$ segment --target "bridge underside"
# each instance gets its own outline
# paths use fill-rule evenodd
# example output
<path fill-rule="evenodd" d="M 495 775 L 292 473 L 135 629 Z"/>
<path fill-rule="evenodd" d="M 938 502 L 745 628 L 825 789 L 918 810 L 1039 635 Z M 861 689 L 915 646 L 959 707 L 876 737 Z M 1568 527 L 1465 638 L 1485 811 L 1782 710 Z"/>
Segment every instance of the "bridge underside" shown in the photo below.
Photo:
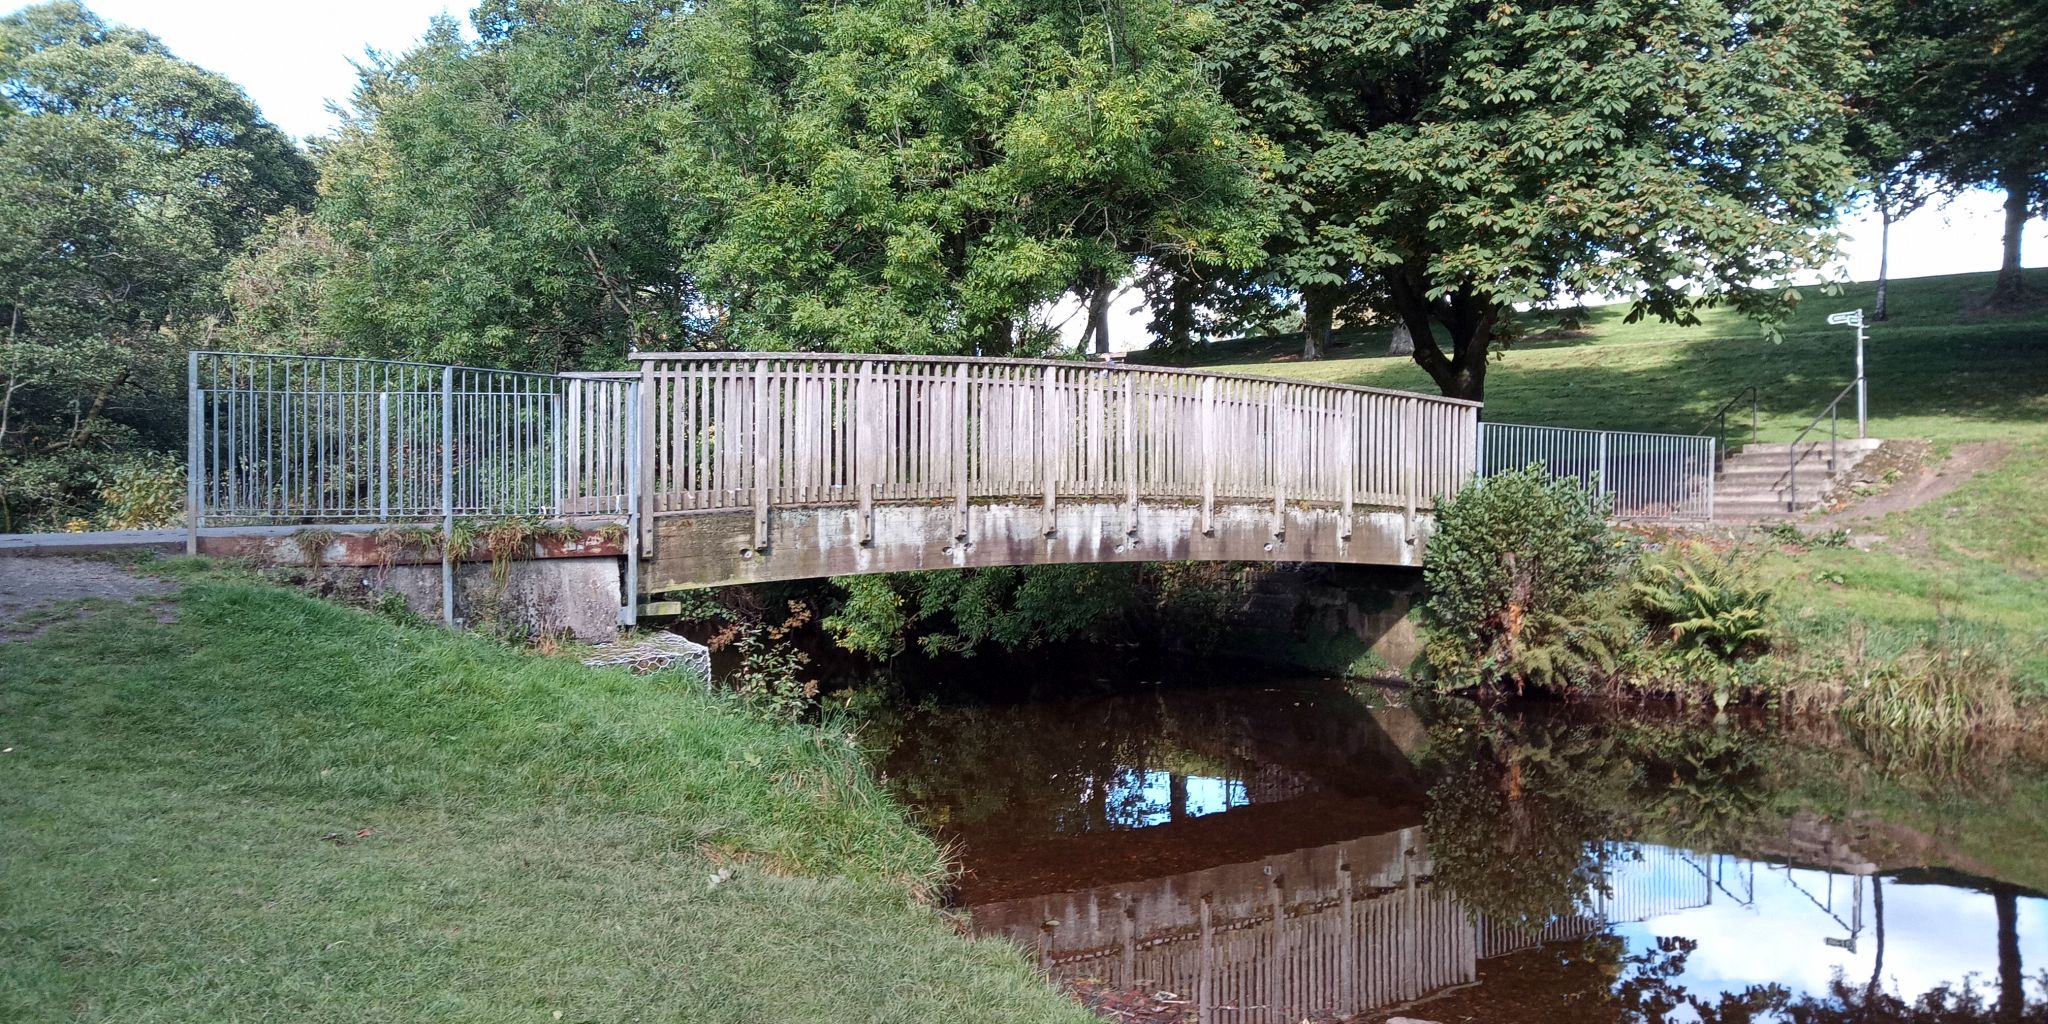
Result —
<path fill-rule="evenodd" d="M 874 505 L 871 525 L 854 505 L 770 509 L 765 544 L 758 543 L 756 515 L 750 511 L 683 513 L 655 517 L 650 550 L 640 561 L 639 592 L 653 594 L 694 588 L 834 576 L 936 569 L 1078 563 L 1211 560 L 1419 566 L 1432 520 L 1427 514 L 1361 509 L 1348 517 L 1330 508 L 1290 507 L 1277 515 L 1271 503 L 1216 504 L 1205 533 L 1198 505 L 1062 501 L 1050 516 L 1039 504 L 973 504 L 962 521 L 954 504 Z"/>

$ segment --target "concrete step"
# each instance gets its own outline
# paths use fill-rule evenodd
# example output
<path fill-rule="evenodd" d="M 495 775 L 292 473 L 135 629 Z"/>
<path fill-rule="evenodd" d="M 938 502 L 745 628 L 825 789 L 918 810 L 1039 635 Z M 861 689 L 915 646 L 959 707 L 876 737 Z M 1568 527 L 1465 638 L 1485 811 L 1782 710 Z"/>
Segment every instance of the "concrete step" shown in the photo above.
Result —
<path fill-rule="evenodd" d="M 1782 460 L 1791 452 L 1793 446 L 1789 443 L 1756 443 L 1742 446 L 1731 450 L 1729 458 L 1733 459 L 1748 456 L 1766 456 L 1773 455 Z M 1874 450 L 1883 443 L 1879 438 L 1841 438 L 1837 443 L 1837 450 L 1844 453 L 1854 452 L 1865 453 Z M 1824 449 L 1828 447 L 1828 440 L 1823 437 L 1816 441 L 1810 438 L 1799 445 L 1802 449 L 1810 451 L 1816 448 Z"/>
<path fill-rule="evenodd" d="M 1714 505 L 1714 518 L 1720 519 L 1744 516 L 1774 515 L 1779 516 L 1795 514 L 1818 507 L 1820 503 L 1817 498 L 1802 497 L 1796 509 L 1789 507 L 1784 499 L 1779 497 L 1753 496 L 1729 497 L 1716 493 Z"/>

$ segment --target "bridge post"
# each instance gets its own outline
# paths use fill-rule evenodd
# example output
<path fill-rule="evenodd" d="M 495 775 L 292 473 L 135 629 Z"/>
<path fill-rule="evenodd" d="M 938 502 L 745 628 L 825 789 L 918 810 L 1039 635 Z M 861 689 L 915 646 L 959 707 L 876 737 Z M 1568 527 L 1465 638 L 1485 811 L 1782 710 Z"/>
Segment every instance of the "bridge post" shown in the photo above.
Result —
<path fill-rule="evenodd" d="M 1348 394 L 1343 397 L 1345 412 L 1343 419 L 1343 437 L 1339 448 L 1342 479 L 1341 492 L 1341 521 L 1339 529 L 1339 540 L 1350 541 L 1354 531 L 1354 486 L 1356 474 L 1356 452 L 1357 438 L 1360 428 L 1360 397 L 1355 394 Z"/>
<path fill-rule="evenodd" d="M 1286 406 L 1284 401 L 1285 385 L 1276 384 L 1270 388 L 1268 400 L 1270 438 L 1272 442 L 1270 469 L 1273 478 L 1274 490 L 1273 512 L 1270 532 L 1275 539 L 1285 539 L 1285 461 L 1278 457 L 1284 449 L 1281 443 Z"/>
<path fill-rule="evenodd" d="M 633 492 L 629 499 L 629 512 L 634 520 L 632 526 L 633 540 L 641 557 L 653 557 L 654 538 L 651 526 L 654 519 L 657 489 L 655 485 L 657 454 L 651 450 L 658 434 L 657 423 L 661 405 L 658 376 L 653 361 L 642 362 L 640 381 L 628 384 L 632 428 L 627 456 L 627 465 Z"/>
<path fill-rule="evenodd" d="M 442 609 L 444 624 L 452 629 L 456 624 L 454 581 L 455 540 L 454 535 L 453 449 L 454 445 L 454 367 L 444 365 L 442 375 L 442 467 L 441 472 L 443 515 L 442 548 Z"/>
<path fill-rule="evenodd" d="M 195 351 L 188 353 L 188 373 L 187 516 L 186 553 L 195 556 L 198 552 L 198 533 L 203 513 L 203 480 L 204 476 L 202 436 L 204 420 L 203 399 L 199 384 L 200 352 Z"/>
<path fill-rule="evenodd" d="M 1403 401 L 1401 411 L 1401 443 L 1398 464 L 1402 482 L 1404 505 L 1404 542 L 1413 545 L 1417 539 L 1416 522 L 1418 476 L 1416 463 L 1419 432 L 1417 425 L 1419 405 L 1413 401 Z"/>
<path fill-rule="evenodd" d="M 1126 522 L 1126 535 L 1134 537 L 1138 532 L 1139 473 L 1136 428 L 1136 397 L 1134 376 L 1126 371 L 1124 378 L 1122 438 L 1123 442 L 1122 448 L 1124 468 L 1127 483 Z"/>
<path fill-rule="evenodd" d="M 1201 381 L 1201 433 L 1203 460 L 1203 482 L 1201 520 L 1201 530 L 1204 535 L 1213 535 L 1215 531 L 1213 516 L 1216 486 L 1215 417 L 1215 378 L 1205 376 Z"/>
<path fill-rule="evenodd" d="M 1048 366 L 1043 370 L 1040 400 L 1040 407 L 1042 422 L 1040 467 L 1044 485 L 1043 508 L 1043 532 L 1046 537 L 1056 534 L 1056 490 L 1060 459 L 1060 442 L 1061 438 L 1056 368 Z"/>
<path fill-rule="evenodd" d="M 752 444 L 754 457 L 753 477 L 754 547 L 757 552 L 768 548 L 769 508 L 769 482 L 771 462 L 769 447 L 769 424 L 767 364 L 765 360 L 755 362 L 753 393 L 754 415 Z"/>
<path fill-rule="evenodd" d="M 860 541 L 863 546 L 872 544 L 875 538 L 874 515 L 874 483 L 872 422 L 877 401 L 873 378 L 873 363 L 863 360 L 859 368 L 856 386 L 854 418 L 854 451 L 852 457 L 852 477 L 859 508 L 860 528 Z"/>
<path fill-rule="evenodd" d="M 955 431 L 952 464 L 956 487 L 955 512 L 953 530 L 956 541 L 965 541 L 969 535 L 970 471 L 970 437 L 969 364 L 963 363 L 956 367 L 953 391 L 953 413 L 951 417 Z"/>

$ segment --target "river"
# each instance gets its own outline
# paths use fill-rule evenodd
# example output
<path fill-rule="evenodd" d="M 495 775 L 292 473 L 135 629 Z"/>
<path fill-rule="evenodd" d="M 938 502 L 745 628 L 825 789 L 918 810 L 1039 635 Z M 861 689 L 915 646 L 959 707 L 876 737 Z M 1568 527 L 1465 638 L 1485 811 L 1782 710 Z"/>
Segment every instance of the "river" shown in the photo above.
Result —
<path fill-rule="evenodd" d="M 1821 728 L 1762 728 L 1632 710 L 1565 712 L 1555 707 L 1403 706 L 1403 693 L 1225 671 L 1230 685 L 1190 686 L 1122 679 L 1098 695 L 936 702 L 873 714 L 863 727 L 884 780 L 958 856 L 961 872 L 952 899 L 975 933 L 1004 939 L 1106 1016 L 1125 1021 L 1655 1021 L 2048 1021 L 2048 806 L 2048 768 L 2010 748 L 1885 752 Z"/>

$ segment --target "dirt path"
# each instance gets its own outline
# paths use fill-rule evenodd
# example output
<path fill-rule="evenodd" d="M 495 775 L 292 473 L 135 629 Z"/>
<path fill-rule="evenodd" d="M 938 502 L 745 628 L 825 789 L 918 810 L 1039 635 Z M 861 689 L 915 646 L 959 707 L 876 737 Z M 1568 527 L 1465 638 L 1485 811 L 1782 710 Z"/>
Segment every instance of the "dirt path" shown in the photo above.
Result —
<path fill-rule="evenodd" d="M 0 557 L 0 643 L 22 640 L 35 636 L 54 623 L 84 612 L 74 608 L 72 616 L 60 614 L 67 605 L 90 599 L 124 602 L 162 597 L 176 589 L 172 584 L 144 577 L 105 562 L 59 557 Z"/>
<path fill-rule="evenodd" d="M 1906 447 L 1893 455 L 1894 443 L 1889 443 L 1857 468 L 1857 475 L 1882 474 L 1886 468 L 1898 468 L 1902 475 L 1888 488 L 1816 520 L 1822 526 L 1843 526 L 1865 523 L 1895 512 L 1918 508 L 1950 494 L 1979 473 L 1996 467 L 2010 451 L 2010 445 L 1993 442 L 1972 442 L 1955 444 L 1946 460 L 1932 461 L 1924 442 L 1905 442 Z"/>

